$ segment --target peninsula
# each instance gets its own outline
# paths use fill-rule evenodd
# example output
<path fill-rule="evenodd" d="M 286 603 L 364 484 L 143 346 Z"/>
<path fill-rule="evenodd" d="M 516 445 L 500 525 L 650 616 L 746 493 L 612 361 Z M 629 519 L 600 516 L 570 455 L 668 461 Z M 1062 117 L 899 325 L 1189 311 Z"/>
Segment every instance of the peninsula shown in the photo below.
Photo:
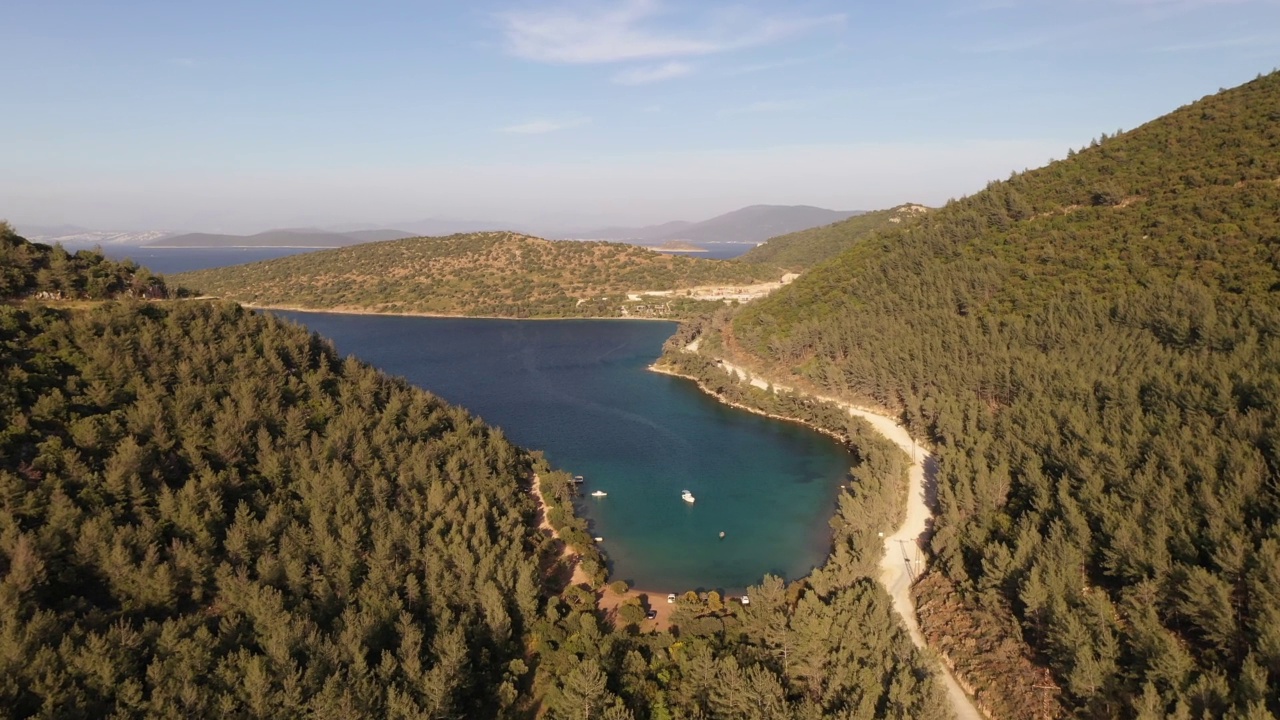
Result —
<path fill-rule="evenodd" d="M 632 245 L 607 242 L 551 241 L 511 232 L 485 232 L 437 238 L 417 238 L 373 243 L 231 267 L 176 275 L 175 281 L 208 294 L 263 307 L 356 312 L 539 318 L 558 317 L 687 317 L 741 296 L 759 296 L 762 286 L 779 287 L 785 272 L 773 266 L 691 258 L 659 253 Z"/>

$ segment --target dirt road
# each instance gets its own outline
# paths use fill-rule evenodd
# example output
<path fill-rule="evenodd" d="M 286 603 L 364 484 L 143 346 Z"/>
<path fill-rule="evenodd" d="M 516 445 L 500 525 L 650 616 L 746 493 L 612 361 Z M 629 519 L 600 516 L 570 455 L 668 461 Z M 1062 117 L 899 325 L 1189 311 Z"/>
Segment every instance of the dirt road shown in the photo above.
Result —
<path fill-rule="evenodd" d="M 919 629 L 910 590 L 913 578 L 924 571 L 925 556 L 920 545 L 924 533 L 932 517 L 927 491 L 935 482 L 936 465 L 930 453 L 919 447 L 908 431 L 893 418 L 871 409 L 856 406 L 832 397 L 815 395 L 816 399 L 830 402 L 865 420 L 878 432 L 896 444 L 911 457 L 906 518 L 900 527 L 884 538 L 884 552 L 881 560 L 879 581 L 890 595 L 894 606 L 915 645 L 922 650 L 929 650 L 926 641 Z M 941 665 L 941 674 L 951 706 L 958 720 L 984 720 L 985 716 L 979 711 L 948 669 Z M 742 367 L 721 360 L 720 365 L 728 372 L 746 380 L 753 386 L 768 390 L 770 382 Z M 788 387 L 773 384 L 775 391 L 792 390 Z"/>

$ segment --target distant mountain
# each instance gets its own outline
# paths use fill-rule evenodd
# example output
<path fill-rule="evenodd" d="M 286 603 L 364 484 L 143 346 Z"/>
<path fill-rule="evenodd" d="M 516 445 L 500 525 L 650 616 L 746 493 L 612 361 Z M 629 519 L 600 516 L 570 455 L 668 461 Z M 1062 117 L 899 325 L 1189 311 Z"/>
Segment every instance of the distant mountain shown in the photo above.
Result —
<path fill-rule="evenodd" d="M 378 242 L 382 241 L 404 239 L 410 237 L 420 236 L 418 232 L 407 232 L 402 230 L 388 229 L 372 229 L 366 230 L 343 233 L 345 235 L 356 239 L 360 242 Z"/>
<path fill-rule="evenodd" d="M 606 240 L 640 242 L 658 242 L 694 227 L 697 223 L 685 221 L 671 221 L 657 225 L 638 227 L 614 226 L 562 234 L 566 239 Z"/>
<path fill-rule="evenodd" d="M 16 230 L 30 241 L 49 245 L 58 244 L 65 246 L 123 245 L 143 245 L 172 234 L 170 230 L 112 231 L 95 230 L 75 225 L 63 224 L 51 226 L 29 225 L 17 225 Z"/>
<path fill-rule="evenodd" d="M 750 250 L 738 259 L 745 262 L 765 263 L 799 271 L 836 256 L 866 237 L 879 230 L 897 227 L 914 220 L 930 210 L 925 206 L 907 203 L 893 208 L 863 213 L 835 223 L 774 237 Z"/>
<path fill-rule="evenodd" d="M 429 218 L 408 222 L 397 222 L 394 226 L 403 228 L 412 232 L 414 236 L 434 237 L 488 231 L 515 231 L 526 232 L 532 230 L 524 224 L 504 221 L 451 220 Z"/>
<path fill-rule="evenodd" d="M 98 232 L 85 227 L 71 224 L 46 225 L 17 224 L 14 229 L 28 239 L 43 237 L 53 237 Z"/>
<path fill-rule="evenodd" d="M 657 225 L 631 228 L 623 227 L 610 227 L 573 233 L 571 237 L 581 239 L 623 240 L 640 244 L 656 244 L 676 240 L 696 243 L 761 242 L 775 236 L 833 223 L 858 215 L 862 211 L 838 211 L 809 206 L 754 205 L 699 222 L 674 221 Z"/>
<path fill-rule="evenodd" d="M 414 237 L 416 233 L 398 230 L 385 229 L 357 231 L 348 233 L 339 233 L 315 229 L 277 229 L 246 236 L 208 233 L 190 233 L 162 238 L 146 244 L 150 247 L 181 248 L 239 247 L 295 247 L 324 248 L 341 247 L 375 241 L 392 240 Z"/>

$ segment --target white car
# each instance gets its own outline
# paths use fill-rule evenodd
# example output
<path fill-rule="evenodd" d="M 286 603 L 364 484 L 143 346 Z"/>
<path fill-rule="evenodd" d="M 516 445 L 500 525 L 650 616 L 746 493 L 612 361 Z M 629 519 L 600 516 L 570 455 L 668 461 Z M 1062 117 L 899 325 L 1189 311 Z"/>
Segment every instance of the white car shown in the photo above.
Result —
<path fill-rule="evenodd" d="M 741 597 L 741 604 L 744 605 L 748 605 L 750 604 L 749 597 L 745 595 Z"/>
<path fill-rule="evenodd" d="M 670 604 L 674 604 L 676 601 L 676 593 L 670 593 L 667 597 L 667 602 Z"/>

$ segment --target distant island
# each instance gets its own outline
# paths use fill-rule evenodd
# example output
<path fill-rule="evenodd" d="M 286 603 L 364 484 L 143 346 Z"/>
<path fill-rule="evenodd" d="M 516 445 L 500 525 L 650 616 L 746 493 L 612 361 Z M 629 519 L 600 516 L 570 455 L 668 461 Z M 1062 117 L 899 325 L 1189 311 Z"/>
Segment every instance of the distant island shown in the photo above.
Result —
<path fill-rule="evenodd" d="M 701 247 L 685 241 L 670 241 L 659 245 L 650 247 L 651 250 L 662 253 L 704 253 L 709 251 L 705 248 Z"/>

